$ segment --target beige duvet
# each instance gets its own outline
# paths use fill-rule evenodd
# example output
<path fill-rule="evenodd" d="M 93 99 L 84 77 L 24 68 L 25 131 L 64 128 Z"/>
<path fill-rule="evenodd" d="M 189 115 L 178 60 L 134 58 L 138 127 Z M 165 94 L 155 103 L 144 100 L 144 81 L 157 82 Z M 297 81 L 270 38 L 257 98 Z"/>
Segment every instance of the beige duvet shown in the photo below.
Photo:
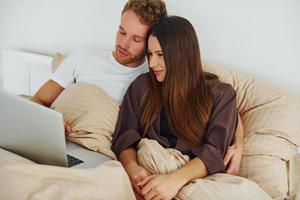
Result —
<path fill-rule="evenodd" d="M 118 161 L 109 161 L 93 169 L 88 169 L 84 170 L 78 169 L 71 169 L 53 166 L 39 165 L 0 148 L 0 199 L 10 200 L 27 199 L 103 199 L 111 200 L 114 199 L 135 199 L 128 176 L 122 166 Z M 191 199 L 226 199 L 230 200 L 237 199 L 271 199 L 258 185 L 253 182 L 241 177 L 224 174 L 216 174 L 203 179 L 195 179 L 181 189 L 175 198 L 184 200 Z M 183 165 L 188 161 L 188 157 L 173 149 L 165 149 L 154 140 L 143 139 L 138 146 L 138 162 L 153 173 L 167 173 Z"/>

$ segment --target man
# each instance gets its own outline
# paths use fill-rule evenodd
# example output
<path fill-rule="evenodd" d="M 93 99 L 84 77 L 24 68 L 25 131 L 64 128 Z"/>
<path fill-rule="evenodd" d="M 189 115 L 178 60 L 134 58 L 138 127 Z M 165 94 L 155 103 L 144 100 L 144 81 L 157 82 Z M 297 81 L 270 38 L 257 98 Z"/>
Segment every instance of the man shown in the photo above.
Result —
<path fill-rule="evenodd" d="M 49 107 L 61 92 L 68 86 L 76 82 L 83 82 L 97 85 L 112 97 L 121 102 L 129 84 L 140 74 L 148 71 L 148 68 L 145 57 L 146 39 L 148 31 L 153 23 L 154 23 L 160 18 L 166 16 L 165 4 L 159 0 L 144 0 L 140 1 L 134 0 L 129 0 L 122 11 L 122 16 L 120 25 L 116 35 L 115 51 L 112 52 L 106 51 L 91 52 L 87 51 L 79 51 L 72 54 L 66 59 L 53 75 L 40 89 L 33 97 L 32 100 L 45 106 Z"/>
<path fill-rule="evenodd" d="M 160 0 L 129 0 L 124 6 L 120 23 L 116 36 L 115 50 L 113 52 L 105 51 L 98 51 L 94 52 L 88 51 L 79 51 L 72 54 L 65 60 L 52 76 L 50 80 L 45 83 L 33 97 L 32 101 L 43 105 L 49 107 L 64 89 L 75 82 L 83 82 L 97 85 L 105 91 L 110 96 L 121 102 L 126 91 L 131 82 L 139 75 L 148 71 L 148 66 L 145 58 L 146 48 L 146 40 L 148 32 L 153 24 L 162 17 L 166 16 L 167 14 L 164 2 Z M 241 153 L 242 135 L 237 134 L 235 144 L 228 150 L 224 159 L 225 164 L 229 163 L 229 167 L 227 173 L 237 173 L 241 157 Z M 65 124 L 66 133 L 72 132 L 71 127 L 67 124 Z M 130 177 L 133 182 L 135 177 Z M 134 190 L 138 190 L 136 186 Z"/>
<path fill-rule="evenodd" d="M 64 89 L 75 82 L 83 82 L 97 85 L 103 89 L 110 96 L 121 102 L 127 88 L 134 79 L 139 75 L 146 72 L 148 68 L 145 57 L 146 41 L 147 34 L 152 24 L 156 22 L 160 18 L 166 16 L 167 14 L 164 2 L 159 0 L 129 0 L 123 8 L 120 26 L 116 34 L 115 52 L 103 51 L 94 52 L 84 51 L 79 51 L 72 54 L 66 59 L 53 75 L 50 80 L 45 83 L 33 97 L 32 101 L 49 107 Z M 66 133 L 71 132 L 71 127 L 66 124 Z"/>

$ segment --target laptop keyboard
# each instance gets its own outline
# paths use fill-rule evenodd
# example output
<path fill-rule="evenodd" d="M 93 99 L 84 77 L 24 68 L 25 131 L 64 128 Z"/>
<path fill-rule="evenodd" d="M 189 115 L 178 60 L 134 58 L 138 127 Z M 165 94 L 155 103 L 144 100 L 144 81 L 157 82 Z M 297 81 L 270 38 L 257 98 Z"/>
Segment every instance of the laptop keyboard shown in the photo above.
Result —
<path fill-rule="evenodd" d="M 83 161 L 72 156 L 67 154 L 68 166 L 69 168 L 75 166 L 84 162 L 85 161 Z"/>

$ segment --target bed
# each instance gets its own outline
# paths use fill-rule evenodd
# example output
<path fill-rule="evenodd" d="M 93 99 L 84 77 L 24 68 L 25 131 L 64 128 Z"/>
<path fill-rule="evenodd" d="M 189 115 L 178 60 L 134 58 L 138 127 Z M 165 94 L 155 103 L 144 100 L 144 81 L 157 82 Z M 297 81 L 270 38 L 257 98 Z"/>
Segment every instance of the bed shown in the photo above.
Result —
<path fill-rule="evenodd" d="M 0 171 L 1 185 L 7 185 L 0 189 L 0 199 L 28 198 L 37 199 L 44 197 L 48 194 L 56 194 L 59 199 L 73 199 L 72 192 L 82 198 L 87 199 L 99 196 L 103 199 L 129 199 L 134 198 L 129 190 L 130 184 L 122 167 L 115 159 L 115 155 L 110 148 L 112 134 L 118 111 L 118 103 L 106 96 L 96 96 L 96 91 L 85 85 L 67 88 L 67 89 L 51 107 L 58 111 L 71 120 L 77 118 L 77 123 L 72 124 L 75 131 L 68 139 L 93 150 L 111 157 L 112 161 L 103 164 L 94 170 L 82 171 L 74 171 L 48 166 L 40 165 L 0 148 Z M 205 70 L 215 73 L 224 81 L 232 85 L 237 92 L 237 105 L 245 128 L 244 149 L 239 176 L 249 179 L 256 184 L 273 199 L 296 199 L 297 195 L 296 172 L 300 168 L 296 166 L 297 148 L 300 144 L 300 97 L 286 91 L 272 86 L 265 82 L 257 80 L 249 75 L 231 69 L 227 66 L 220 66 L 214 63 L 204 62 Z M 57 54 L 53 57 L 34 53 L 9 50 L 3 50 L 2 55 L 2 61 L 3 89 L 18 95 L 32 96 L 37 90 L 49 77 L 64 59 L 63 54 Z M 116 183 L 103 181 L 105 176 L 118 180 L 118 185 L 114 188 L 110 186 Z M 87 110 L 90 115 L 82 114 L 87 112 L 84 106 L 93 104 L 100 109 Z M 6 191 L 8 186 L 12 187 L 16 186 L 20 188 L 14 193 Z M 109 196 L 116 187 L 124 189 L 117 190 L 119 196 Z M 68 112 L 73 108 L 80 108 L 76 114 Z M 84 130 L 75 127 L 82 127 L 82 124 L 89 124 L 88 128 Z M 85 96 L 86 95 L 95 97 L 95 101 Z M 76 186 L 71 190 L 68 186 Z M 240 200 L 248 198 L 240 196 Z M 96 120 L 94 116 L 100 116 Z M 25 182 L 28 187 L 24 186 Z"/>

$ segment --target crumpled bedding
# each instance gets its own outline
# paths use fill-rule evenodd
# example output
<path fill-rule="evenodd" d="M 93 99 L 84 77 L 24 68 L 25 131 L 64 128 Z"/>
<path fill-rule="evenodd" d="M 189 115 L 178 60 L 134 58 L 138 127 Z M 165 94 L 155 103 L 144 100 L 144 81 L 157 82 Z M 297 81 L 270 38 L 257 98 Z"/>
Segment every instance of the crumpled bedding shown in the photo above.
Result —
<path fill-rule="evenodd" d="M 13 199 L 86 199 L 126 199 L 131 200 L 135 198 L 129 179 L 125 171 L 120 162 L 116 161 L 108 161 L 98 167 L 91 169 L 72 169 L 53 166 L 39 165 L 17 155 L 0 148 L 0 199 L 4 199 L 8 200 Z M 221 173 L 217 173 L 204 179 L 195 179 L 181 189 L 174 199 L 187 200 L 208 199 L 212 200 L 217 199 L 229 200 L 242 199 L 258 199 L 262 200 L 267 199 L 271 199 L 269 195 L 262 190 L 256 183 L 244 178 Z M 166 149 L 154 140 L 142 139 L 138 146 L 137 154 L 139 163 L 152 173 L 158 173 L 162 174 L 170 172 L 177 169 L 187 163 L 189 160 L 188 156 L 183 155 L 178 151 L 174 149 Z"/>

